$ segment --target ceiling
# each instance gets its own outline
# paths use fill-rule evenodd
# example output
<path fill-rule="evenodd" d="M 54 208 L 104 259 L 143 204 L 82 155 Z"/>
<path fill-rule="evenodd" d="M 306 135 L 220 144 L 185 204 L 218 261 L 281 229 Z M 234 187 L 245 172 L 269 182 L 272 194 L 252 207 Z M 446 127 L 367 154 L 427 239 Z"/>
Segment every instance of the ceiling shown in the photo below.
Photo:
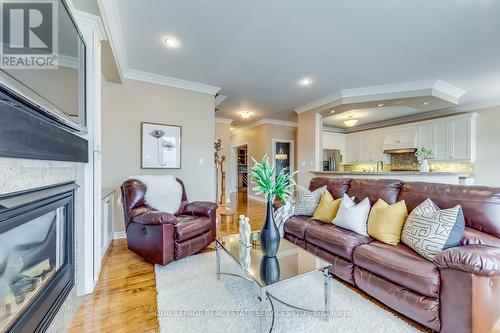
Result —
<path fill-rule="evenodd" d="M 483 103 L 500 99 L 500 0 L 415 0 L 409 1 L 387 0 L 369 0 L 347 1 L 316 0 L 313 6 L 310 1 L 270 0 L 241 1 L 227 0 L 206 1 L 164 0 L 149 0 L 147 7 L 142 0 L 106 0 L 113 6 L 120 36 L 112 36 L 117 45 L 122 71 L 133 70 L 221 87 L 220 93 L 227 96 L 218 106 L 217 117 L 236 119 L 235 126 L 265 118 L 296 120 L 294 109 L 340 90 L 415 81 L 440 79 L 466 91 L 459 104 Z M 384 115 L 372 110 L 363 111 L 367 116 L 377 120 L 420 111 L 403 108 L 384 108 Z M 175 36 L 182 45 L 176 49 L 167 49 L 160 40 L 166 35 Z M 297 83 L 304 77 L 312 77 L 313 83 L 305 88 Z M 250 111 L 252 115 L 247 121 L 239 116 L 239 111 Z"/>

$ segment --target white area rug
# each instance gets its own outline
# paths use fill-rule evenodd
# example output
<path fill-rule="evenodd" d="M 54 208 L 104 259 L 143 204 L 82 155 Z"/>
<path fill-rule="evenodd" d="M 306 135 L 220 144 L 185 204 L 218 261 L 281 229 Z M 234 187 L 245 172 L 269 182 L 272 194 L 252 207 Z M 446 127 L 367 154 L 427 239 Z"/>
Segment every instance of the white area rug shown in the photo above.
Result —
<path fill-rule="evenodd" d="M 236 277 L 221 275 L 221 279 L 217 282 L 215 268 L 215 251 L 192 256 L 165 266 L 155 265 L 159 324 L 161 332 L 258 332 L 260 327 L 259 315 L 260 303 L 257 298 L 259 290 L 254 283 Z M 388 311 L 383 309 L 333 279 L 331 289 L 331 302 L 333 314 L 328 321 L 319 316 L 298 312 L 278 302 L 273 301 L 277 315 L 272 332 L 419 332 Z M 323 275 L 319 271 L 300 278 L 282 282 L 270 289 L 270 293 L 289 303 L 306 308 L 321 310 L 323 305 Z M 221 271 L 243 274 L 225 252 L 221 251 Z M 271 316 L 264 317 L 266 328 L 270 328 Z"/>

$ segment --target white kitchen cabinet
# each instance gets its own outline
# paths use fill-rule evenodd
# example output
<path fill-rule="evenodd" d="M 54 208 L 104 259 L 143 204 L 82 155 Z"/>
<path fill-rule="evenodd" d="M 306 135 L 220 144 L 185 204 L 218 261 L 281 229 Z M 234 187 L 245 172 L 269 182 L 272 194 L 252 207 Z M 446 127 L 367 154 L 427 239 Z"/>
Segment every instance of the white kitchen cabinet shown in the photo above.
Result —
<path fill-rule="evenodd" d="M 364 163 L 373 162 L 374 160 L 373 134 L 370 132 L 366 133 L 363 133 L 359 134 L 360 146 L 359 158 L 360 162 Z"/>
<path fill-rule="evenodd" d="M 434 145 L 434 158 L 438 161 L 458 161 L 473 162 L 475 158 L 476 141 L 475 136 L 475 122 L 476 114 L 471 115 L 467 115 L 438 120 L 433 123 Z"/>
<path fill-rule="evenodd" d="M 347 155 L 346 162 L 349 163 L 359 163 L 361 162 L 360 155 L 360 148 L 361 140 L 360 142 L 361 136 L 358 134 L 351 134 L 347 136 Z"/>
<path fill-rule="evenodd" d="M 384 154 L 383 150 L 384 151 L 383 147 L 384 143 L 385 133 L 384 131 L 377 131 L 372 133 L 372 157 L 374 162 L 382 161 L 385 163 L 390 163 L 392 157 L 388 154 Z"/>
<path fill-rule="evenodd" d="M 423 147 L 425 148 L 434 150 L 434 133 L 433 124 L 431 121 L 430 123 L 426 123 L 418 125 L 417 128 L 417 144 L 418 148 L 422 148 Z"/>
<path fill-rule="evenodd" d="M 338 149 L 343 158 L 343 161 L 346 161 L 346 150 L 347 152 L 346 145 L 346 135 L 344 134 L 324 131 L 322 134 L 322 148 L 325 149 Z"/>

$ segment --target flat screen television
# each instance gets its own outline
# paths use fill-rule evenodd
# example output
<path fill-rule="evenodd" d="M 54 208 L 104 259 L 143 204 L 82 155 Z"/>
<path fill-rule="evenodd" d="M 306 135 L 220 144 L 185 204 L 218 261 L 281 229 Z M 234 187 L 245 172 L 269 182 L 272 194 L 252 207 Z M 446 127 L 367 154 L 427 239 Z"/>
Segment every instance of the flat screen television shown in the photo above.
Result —
<path fill-rule="evenodd" d="M 36 69 L 30 68 L 0 68 L 0 101 L 11 105 L 30 109 L 54 120 L 71 130 L 81 132 L 86 132 L 85 69 L 85 62 L 86 45 L 82 35 L 77 26 L 64 0 L 54 0 L 53 6 L 57 6 L 57 33 L 52 36 L 57 36 L 57 51 L 55 55 L 57 59 L 57 68 L 40 68 Z"/>

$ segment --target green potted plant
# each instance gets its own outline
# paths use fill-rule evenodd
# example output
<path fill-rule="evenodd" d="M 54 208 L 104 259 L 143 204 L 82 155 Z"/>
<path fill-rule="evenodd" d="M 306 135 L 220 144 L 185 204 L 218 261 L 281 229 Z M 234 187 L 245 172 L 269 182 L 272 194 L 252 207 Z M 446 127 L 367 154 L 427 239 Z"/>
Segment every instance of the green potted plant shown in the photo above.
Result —
<path fill-rule="evenodd" d="M 286 202 L 290 196 L 295 185 L 293 177 L 297 172 L 290 173 L 287 168 L 282 169 L 274 178 L 276 168 L 274 164 L 271 167 L 267 154 L 263 156 L 261 164 L 252 157 L 253 165 L 251 169 L 251 178 L 254 185 L 253 191 L 257 195 L 264 194 L 267 204 L 266 216 L 265 221 L 260 233 L 260 242 L 263 253 L 267 257 L 275 257 L 278 250 L 280 239 L 279 230 L 274 221 L 274 217 L 272 205 L 275 198 L 279 197 L 282 202 Z"/>
<path fill-rule="evenodd" d="M 433 158 L 433 153 L 431 149 L 429 148 L 421 147 L 414 153 L 417 158 L 420 164 L 420 171 L 423 172 L 429 172 L 429 167 L 428 160 Z"/>

